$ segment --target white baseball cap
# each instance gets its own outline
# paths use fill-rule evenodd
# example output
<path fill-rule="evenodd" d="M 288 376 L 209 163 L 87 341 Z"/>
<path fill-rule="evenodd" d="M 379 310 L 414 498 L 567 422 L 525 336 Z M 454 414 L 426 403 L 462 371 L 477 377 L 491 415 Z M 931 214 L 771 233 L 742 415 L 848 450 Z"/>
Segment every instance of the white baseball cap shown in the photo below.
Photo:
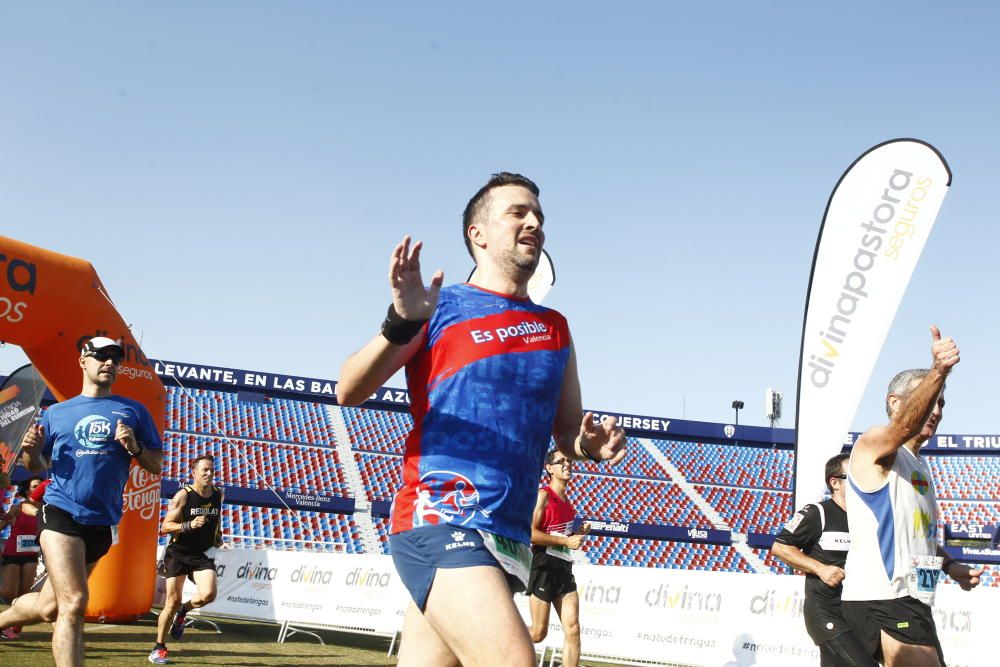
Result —
<path fill-rule="evenodd" d="M 91 339 L 85 343 L 81 352 L 81 356 L 91 356 L 98 351 L 105 351 L 110 352 L 116 349 L 119 355 L 124 355 L 124 350 L 120 342 L 106 337 L 102 337 L 98 336 Z"/>

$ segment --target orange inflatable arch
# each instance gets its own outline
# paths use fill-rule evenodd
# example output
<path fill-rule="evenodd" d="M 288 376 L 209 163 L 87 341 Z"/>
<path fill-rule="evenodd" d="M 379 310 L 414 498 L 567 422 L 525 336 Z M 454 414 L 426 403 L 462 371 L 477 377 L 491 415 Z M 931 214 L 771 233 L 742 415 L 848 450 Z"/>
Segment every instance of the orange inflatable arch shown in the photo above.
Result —
<path fill-rule="evenodd" d="M 20 346 L 59 401 L 75 396 L 82 388 L 81 372 L 77 362 L 83 341 L 99 335 L 121 340 L 127 353 L 113 392 L 141 402 L 146 406 L 162 434 L 165 415 L 165 388 L 110 299 L 91 263 L 0 236 L 0 340 Z M 154 595 L 156 547 L 160 500 L 160 477 L 151 475 L 133 462 L 124 494 L 124 515 L 119 527 L 119 541 L 98 564 L 90 578 L 90 595 L 86 618 L 91 621 L 130 622 L 149 611 Z"/>

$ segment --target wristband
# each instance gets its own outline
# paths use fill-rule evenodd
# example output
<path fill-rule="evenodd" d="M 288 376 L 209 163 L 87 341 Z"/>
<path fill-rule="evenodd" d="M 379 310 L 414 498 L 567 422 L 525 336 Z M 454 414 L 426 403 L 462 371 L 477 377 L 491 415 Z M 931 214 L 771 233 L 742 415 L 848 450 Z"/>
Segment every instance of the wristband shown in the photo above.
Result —
<path fill-rule="evenodd" d="M 582 456 L 591 461 L 598 464 L 602 463 L 602 460 L 591 455 L 589 451 L 585 447 L 583 442 L 581 439 L 580 444 L 580 449 Z"/>
<path fill-rule="evenodd" d="M 135 452 L 129 452 L 132 457 L 136 457 L 140 456 L 143 452 L 145 448 L 144 447 L 140 442 L 139 445 L 139 449 Z"/>
<path fill-rule="evenodd" d="M 186 521 L 182 523 L 182 532 L 184 533 L 188 533 L 192 531 L 191 523 L 190 521 Z"/>
<path fill-rule="evenodd" d="M 404 345 L 410 342 L 420 331 L 427 320 L 408 320 L 400 316 L 395 309 L 393 304 L 389 304 L 387 315 L 381 326 L 381 334 L 391 343 L 397 345 Z"/>

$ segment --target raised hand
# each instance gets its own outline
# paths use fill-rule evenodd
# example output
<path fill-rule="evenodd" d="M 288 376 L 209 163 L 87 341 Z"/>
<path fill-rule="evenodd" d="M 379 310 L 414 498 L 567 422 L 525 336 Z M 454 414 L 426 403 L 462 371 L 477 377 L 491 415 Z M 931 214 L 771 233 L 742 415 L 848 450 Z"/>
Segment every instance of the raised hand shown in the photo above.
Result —
<path fill-rule="evenodd" d="M 954 366 L 958 364 L 960 360 L 959 350 L 955 341 L 951 338 L 942 338 L 939 330 L 937 326 L 931 324 L 930 328 L 932 337 L 932 350 L 933 364 L 935 368 L 945 375 L 949 374 Z"/>
<path fill-rule="evenodd" d="M 407 320 L 417 321 L 430 319 L 436 306 L 440 289 L 443 283 L 444 273 L 439 270 L 434 274 L 428 287 L 424 286 L 420 266 L 421 241 L 414 243 L 411 250 L 411 238 L 408 234 L 395 248 L 391 256 L 389 268 L 389 279 L 394 307 L 398 315 Z"/>
<path fill-rule="evenodd" d="M 617 425 L 617 418 L 612 416 L 603 418 L 599 425 L 593 422 L 593 412 L 587 412 L 582 419 L 579 437 L 579 442 L 584 453 L 602 461 L 610 461 L 613 466 L 625 458 L 626 452 L 625 445 L 626 441 L 623 429 Z"/>

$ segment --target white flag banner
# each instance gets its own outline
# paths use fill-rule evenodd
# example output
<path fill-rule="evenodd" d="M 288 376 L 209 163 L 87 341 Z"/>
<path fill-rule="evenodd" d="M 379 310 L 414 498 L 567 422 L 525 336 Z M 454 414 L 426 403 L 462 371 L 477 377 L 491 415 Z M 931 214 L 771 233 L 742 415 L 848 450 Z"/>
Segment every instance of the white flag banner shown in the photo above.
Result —
<path fill-rule="evenodd" d="M 880 144 L 861 155 L 841 177 L 830 198 L 817 241 L 807 299 L 802 336 L 796 417 L 795 508 L 820 499 L 824 491 L 823 468 L 826 460 L 840 451 L 888 331 L 951 182 L 951 173 L 941 154 L 930 145 L 914 139 L 899 139 Z"/>

